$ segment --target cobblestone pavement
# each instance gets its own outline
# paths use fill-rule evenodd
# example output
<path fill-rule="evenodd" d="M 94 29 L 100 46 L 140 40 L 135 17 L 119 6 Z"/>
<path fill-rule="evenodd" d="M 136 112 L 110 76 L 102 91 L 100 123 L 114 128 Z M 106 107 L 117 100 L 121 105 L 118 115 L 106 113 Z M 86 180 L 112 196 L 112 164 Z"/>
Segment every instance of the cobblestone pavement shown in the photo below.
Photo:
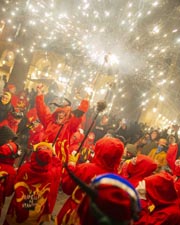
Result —
<path fill-rule="evenodd" d="M 55 214 L 56 216 L 57 214 L 64 203 L 68 196 L 66 195 L 61 191 L 59 191 L 58 194 L 56 202 L 52 215 L 54 218 Z M 7 210 L 9 204 L 12 197 L 8 197 L 7 199 L 6 197 L 6 201 L 4 207 L 3 207 L 0 219 L 0 225 L 2 225 L 5 218 L 5 217 Z M 43 225 L 54 225 L 54 221 L 50 221 L 52 222 L 44 222 Z"/>

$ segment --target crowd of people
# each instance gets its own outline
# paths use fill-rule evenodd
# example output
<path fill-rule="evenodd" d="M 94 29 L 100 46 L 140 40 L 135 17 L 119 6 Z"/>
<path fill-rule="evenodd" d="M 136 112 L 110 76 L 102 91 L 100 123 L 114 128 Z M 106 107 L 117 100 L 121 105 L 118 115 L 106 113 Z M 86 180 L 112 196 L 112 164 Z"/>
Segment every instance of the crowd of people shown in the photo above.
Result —
<path fill-rule="evenodd" d="M 0 101 L 0 214 L 8 195 L 12 197 L 3 225 L 40 225 L 52 219 L 52 214 L 59 190 L 69 196 L 57 215 L 54 222 L 57 225 L 86 225 L 90 224 L 113 225 L 153 225 L 180 225 L 180 145 L 178 133 L 179 127 L 175 125 L 164 130 L 149 127 L 145 124 L 136 122 L 130 122 L 125 119 L 103 113 L 104 106 L 102 102 L 96 107 L 91 108 L 88 95 L 80 101 L 78 106 L 74 109 L 70 100 L 66 99 L 60 103 L 50 98 L 52 102 L 48 101 L 44 93 L 44 84 L 37 85 L 37 89 L 30 92 L 26 90 L 16 93 L 16 85 L 7 83 L 4 87 Z"/>

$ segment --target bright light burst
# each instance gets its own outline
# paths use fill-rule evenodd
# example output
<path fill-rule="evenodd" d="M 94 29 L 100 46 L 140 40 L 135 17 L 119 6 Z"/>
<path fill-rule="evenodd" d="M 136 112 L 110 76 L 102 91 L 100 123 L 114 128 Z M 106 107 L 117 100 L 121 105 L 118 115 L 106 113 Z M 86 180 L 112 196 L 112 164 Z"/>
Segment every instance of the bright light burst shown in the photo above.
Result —
<path fill-rule="evenodd" d="M 33 54 L 36 50 L 41 49 L 63 55 L 68 59 L 77 58 L 79 63 L 71 63 L 74 77 L 74 84 L 78 83 L 79 78 L 84 82 L 87 87 L 96 83 L 95 78 L 102 74 L 112 77 L 111 81 L 117 84 L 113 86 L 110 108 L 112 109 L 115 102 L 121 105 L 126 103 L 122 99 L 133 90 L 132 98 L 138 98 L 132 101 L 139 101 L 138 105 L 147 106 L 152 95 L 162 89 L 162 95 L 166 102 L 176 101 L 180 94 L 176 89 L 171 87 L 177 83 L 180 70 L 179 64 L 180 32 L 179 26 L 180 22 L 180 5 L 179 0 L 160 0 L 156 1 L 146 0 L 133 0 L 129 1 L 119 0 L 41 0 L 18 0 L 14 1 L 2 0 L 1 4 L 0 27 L 0 35 L 5 27 L 10 31 L 6 39 L 7 42 L 17 42 L 21 47 L 15 51 L 22 56 L 22 61 L 27 62 L 26 54 Z M 105 83 L 97 91 L 98 95 L 105 90 L 109 90 L 109 86 L 106 81 L 101 83 Z M 54 70 L 54 74 L 59 73 L 59 65 Z M 62 77 L 59 79 L 65 82 L 66 78 Z M 127 105 L 123 105 L 123 112 Z M 173 105 L 176 111 L 178 111 L 177 107 Z M 121 80 L 126 81 L 121 85 Z"/>

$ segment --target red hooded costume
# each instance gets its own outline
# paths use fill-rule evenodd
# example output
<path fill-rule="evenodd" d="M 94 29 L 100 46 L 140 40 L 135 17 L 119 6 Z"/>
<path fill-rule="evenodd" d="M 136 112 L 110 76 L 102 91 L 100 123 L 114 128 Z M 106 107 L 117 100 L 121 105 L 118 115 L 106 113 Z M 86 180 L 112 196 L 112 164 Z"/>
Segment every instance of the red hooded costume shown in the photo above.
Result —
<path fill-rule="evenodd" d="M 127 167 L 127 174 L 129 175 L 127 179 L 128 179 L 129 182 L 133 184 L 134 187 L 136 187 L 140 181 L 147 177 L 148 176 L 152 175 L 152 173 L 156 170 L 157 166 L 157 165 L 150 157 L 145 155 L 140 154 L 136 157 L 135 164 L 133 164 L 133 160 L 129 162 L 128 166 Z"/>
<path fill-rule="evenodd" d="M 90 183 L 91 179 L 96 176 L 103 173 L 110 172 L 114 172 L 116 173 L 123 153 L 124 147 L 123 143 L 118 139 L 114 138 L 106 137 L 104 137 L 97 142 L 95 146 L 95 156 L 93 159 L 92 163 L 83 163 L 71 168 L 76 176 L 86 183 Z M 68 224 L 69 220 L 69 217 L 73 211 L 74 211 L 84 195 L 83 192 L 75 182 L 71 179 L 66 171 L 65 171 L 63 175 L 62 182 L 62 188 L 65 193 L 69 195 L 71 195 L 67 200 L 60 211 L 57 217 L 56 224 L 60 225 L 61 224 Z"/>
<path fill-rule="evenodd" d="M 17 225 L 21 224 L 25 225 L 39 225 L 41 222 L 50 220 L 50 215 L 52 212 L 55 203 L 54 199 L 55 193 L 54 195 L 53 191 L 57 191 L 57 188 L 53 189 L 55 187 L 54 180 L 55 175 L 52 166 L 53 166 L 52 161 L 52 150 L 47 146 L 43 143 L 44 144 L 40 144 L 36 147 L 36 151 L 33 152 L 31 156 L 31 161 L 26 163 L 21 166 L 18 172 L 15 182 L 14 187 L 15 193 L 11 201 L 5 220 L 4 225 Z"/>
<path fill-rule="evenodd" d="M 74 218 L 72 218 L 73 223 L 70 224 L 74 225 L 83 225 L 114 224 L 122 224 L 124 221 L 126 225 L 130 225 L 132 221 L 137 219 L 140 208 L 139 199 L 136 191 L 133 187 L 128 181 L 117 175 L 112 173 L 107 173 L 98 176 L 92 180 L 89 192 L 85 188 L 84 190 L 86 193 L 85 197 L 82 200 L 77 209 L 77 212 L 74 213 Z M 100 222 L 104 221 L 104 223 Z"/>
<path fill-rule="evenodd" d="M 179 206 L 177 194 L 174 186 L 174 182 L 173 177 L 169 174 L 165 172 L 161 172 L 158 174 L 156 174 L 148 177 L 144 179 L 145 181 L 146 193 L 147 211 L 143 210 L 140 219 L 134 224 L 137 225 L 171 225 L 171 224 L 175 225 L 179 225 L 180 223 L 180 208 Z"/>
<path fill-rule="evenodd" d="M 174 174 L 175 188 L 178 194 L 179 200 L 180 202 L 180 159 L 179 159 L 175 161 L 175 166 L 173 176 Z"/>
<path fill-rule="evenodd" d="M 38 121 L 37 111 L 36 108 L 32 108 L 27 112 L 26 116 L 28 120 L 29 125 L 28 123 L 27 125 L 29 128 L 28 146 L 30 148 L 32 148 L 32 146 L 41 142 L 43 138 L 44 132 L 44 128 L 42 124 Z"/>
<path fill-rule="evenodd" d="M 1 214 L 1 210 L 4 204 L 5 198 L 9 196 L 13 193 L 13 188 L 14 182 L 16 175 L 16 171 L 14 167 L 14 163 L 16 158 L 15 156 L 18 150 L 18 145 L 12 142 L 7 143 L 9 144 L 5 144 L 1 146 L 0 147 L 0 212 Z"/>
<path fill-rule="evenodd" d="M 11 195 L 13 192 L 13 188 L 14 182 L 16 175 L 16 170 L 14 167 L 15 160 L 19 155 L 19 146 L 14 142 L 17 138 L 16 134 L 7 126 L 4 126 L 0 127 L 0 214 L 6 197 Z"/>
<path fill-rule="evenodd" d="M 177 158 L 178 148 L 178 144 L 176 143 L 172 143 L 174 144 L 170 144 L 167 152 L 166 159 L 169 166 L 172 171 L 173 172 L 174 172 L 175 166 L 175 162 Z"/>
<path fill-rule="evenodd" d="M 44 97 L 43 95 L 39 95 L 37 96 L 36 97 L 36 105 L 38 117 L 44 127 L 44 131 L 45 129 L 42 142 L 43 141 L 50 143 L 53 143 L 58 133 L 59 130 L 60 132 L 56 141 L 55 147 L 57 156 L 61 159 L 65 156 L 64 152 L 65 152 L 69 151 L 67 149 L 70 143 L 70 139 L 73 133 L 77 131 L 77 129 L 81 123 L 83 114 L 88 110 L 88 106 L 89 104 L 87 100 L 83 100 L 77 110 L 71 111 L 71 107 L 70 106 L 58 107 L 56 111 L 52 114 L 49 109 L 44 102 Z M 65 112 L 65 117 L 62 124 L 57 124 L 56 121 L 57 113 L 62 111 Z M 63 159 L 64 161 L 67 159 Z"/>

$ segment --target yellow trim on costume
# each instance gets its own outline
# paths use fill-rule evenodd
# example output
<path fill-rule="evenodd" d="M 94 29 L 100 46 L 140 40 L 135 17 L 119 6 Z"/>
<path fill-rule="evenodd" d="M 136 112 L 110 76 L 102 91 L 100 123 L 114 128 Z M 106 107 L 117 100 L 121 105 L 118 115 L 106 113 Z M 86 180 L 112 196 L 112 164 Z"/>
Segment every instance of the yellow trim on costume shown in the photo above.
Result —
<path fill-rule="evenodd" d="M 40 142 L 40 143 L 33 145 L 34 152 L 35 151 L 37 151 L 37 148 L 41 146 L 46 146 L 46 147 L 54 152 L 54 150 L 51 144 L 47 142 Z"/>

